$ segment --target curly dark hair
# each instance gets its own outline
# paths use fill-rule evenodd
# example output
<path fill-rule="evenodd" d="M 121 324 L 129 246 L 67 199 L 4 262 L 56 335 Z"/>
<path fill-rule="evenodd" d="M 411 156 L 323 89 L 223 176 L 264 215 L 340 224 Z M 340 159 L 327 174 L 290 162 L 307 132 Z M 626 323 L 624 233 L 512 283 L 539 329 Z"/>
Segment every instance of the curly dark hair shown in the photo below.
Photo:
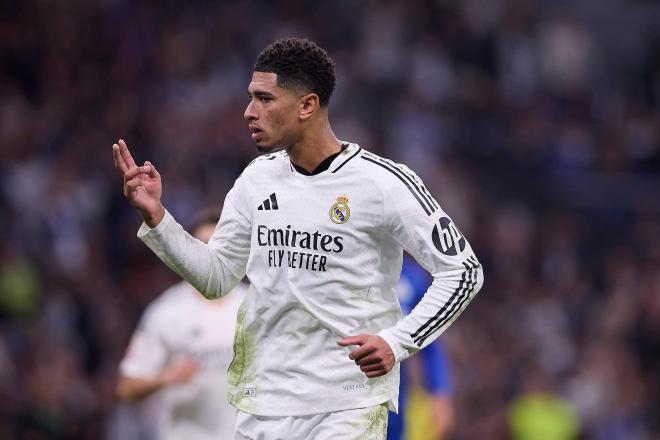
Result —
<path fill-rule="evenodd" d="M 326 107 L 335 88 L 335 63 L 328 55 L 326 51 L 310 40 L 297 38 L 285 38 L 274 42 L 261 51 L 254 66 L 254 71 L 276 73 L 278 86 L 286 88 L 300 87 L 318 95 L 321 107 Z"/>

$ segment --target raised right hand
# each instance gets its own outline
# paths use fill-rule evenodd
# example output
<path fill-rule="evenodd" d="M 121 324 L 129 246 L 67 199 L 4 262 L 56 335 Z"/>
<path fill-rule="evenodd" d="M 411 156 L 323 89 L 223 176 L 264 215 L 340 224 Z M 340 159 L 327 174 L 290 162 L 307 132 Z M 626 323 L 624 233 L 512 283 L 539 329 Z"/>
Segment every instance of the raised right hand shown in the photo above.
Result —
<path fill-rule="evenodd" d="M 148 161 L 144 162 L 144 166 L 137 166 L 129 151 L 127 146 L 124 140 L 119 140 L 117 144 L 113 144 L 113 157 L 115 165 L 123 177 L 123 191 L 125 196 L 130 202 L 134 206 L 139 210 L 148 226 L 155 227 L 164 217 L 165 211 L 161 203 L 162 188 L 161 177 L 153 165 Z"/>

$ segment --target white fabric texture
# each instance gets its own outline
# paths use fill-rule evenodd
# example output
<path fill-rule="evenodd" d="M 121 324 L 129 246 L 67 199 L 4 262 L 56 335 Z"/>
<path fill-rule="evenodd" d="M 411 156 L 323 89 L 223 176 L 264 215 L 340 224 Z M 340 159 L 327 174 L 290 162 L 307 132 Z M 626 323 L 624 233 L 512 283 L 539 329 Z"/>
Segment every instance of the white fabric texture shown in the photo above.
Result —
<path fill-rule="evenodd" d="M 239 411 L 236 421 L 235 440 L 386 440 L 387 430 L 388 409 L 385 403 L 376 406 L 335 412 L 303 416 L 285 416 L 279 417 L 257 416 Z"/>

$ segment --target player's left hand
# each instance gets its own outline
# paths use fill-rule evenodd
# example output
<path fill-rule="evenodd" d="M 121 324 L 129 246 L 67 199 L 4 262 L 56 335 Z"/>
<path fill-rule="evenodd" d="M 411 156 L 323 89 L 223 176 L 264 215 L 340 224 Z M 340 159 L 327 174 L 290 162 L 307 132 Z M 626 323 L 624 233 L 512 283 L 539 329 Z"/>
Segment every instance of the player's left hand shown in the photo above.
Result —
<path fill-rule="evenodd" d="M 355 362 L 366 375 L 367 377 L 371 378 L 384 375 L 392 369 L 395 363 L 395 357 L 388 343 L 378 335 L 361 334 L 359 335 L 346 337 L 337 341 L 338 345 L 343 346 L 356 345 L 360 347 L 350 352 L 349 358 Z"/>

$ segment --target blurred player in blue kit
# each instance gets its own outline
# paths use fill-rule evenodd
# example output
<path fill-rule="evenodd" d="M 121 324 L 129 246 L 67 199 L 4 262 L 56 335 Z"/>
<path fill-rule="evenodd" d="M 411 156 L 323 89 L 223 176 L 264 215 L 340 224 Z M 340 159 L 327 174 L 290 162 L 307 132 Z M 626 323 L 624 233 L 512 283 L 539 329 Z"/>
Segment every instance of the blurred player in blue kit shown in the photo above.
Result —
<path fill-rule="evenodd" d="M 410 362 L 401 364 L 401 378 L 399 394 L 399 413 L 390 413 L 387 435 L 387 440 L 434 440 L 443 439 L 452 428 L 454 420 L 453 406 L 451 399 L 451 371 L 450 360 L 445 346 L 440 338 L 419 352 Z M 400 280 L 396 288 L 403 314 L 408 314 L 421 299 L 432 280 L 429 274 L 408 255 L 404 254 Z M 423 406 L 414 404 L 421 400 Z"/>

